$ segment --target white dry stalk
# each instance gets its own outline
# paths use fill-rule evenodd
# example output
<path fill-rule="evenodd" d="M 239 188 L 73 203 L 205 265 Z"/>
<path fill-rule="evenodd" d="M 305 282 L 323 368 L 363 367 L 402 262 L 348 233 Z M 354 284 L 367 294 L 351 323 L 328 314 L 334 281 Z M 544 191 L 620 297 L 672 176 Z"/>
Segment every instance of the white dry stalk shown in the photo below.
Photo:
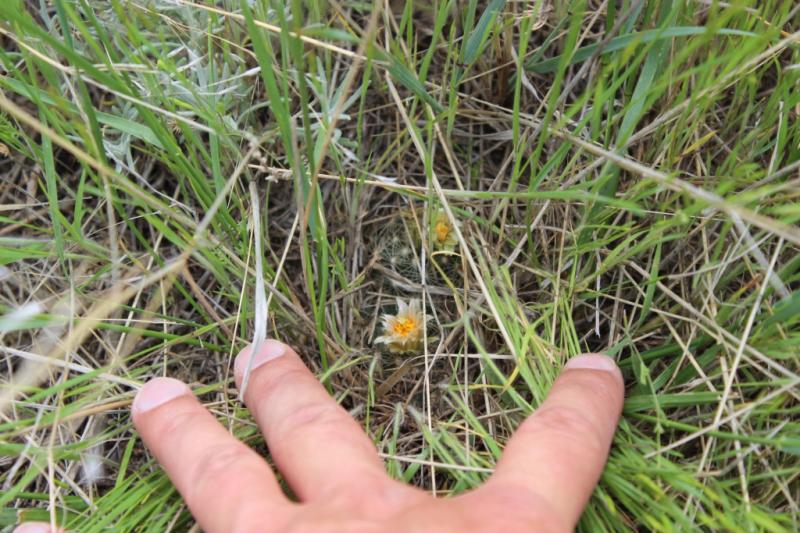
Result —
<path fill-rule="evenodd" d="M 21 328 L 31 319 L 45 311 L 44 305 L 37 301 L 30 301 L 12 310 L 8 313 L 0 318 L 0 342 L 4 334 Z"/>
<path fill-rule="evenodd" d="M 240 389 L 239 399 L 243 401 L 252 368 L 253 358 L 267 337 L 268 314 L 273 295 L 277 290 L 274 285 L 279 281 L 292 242 L 300 220 L 299 215 L 296 215 L 288 236 L 280 261 L 277 267 L 269 295 L 266 295 L 266 286 L 263 276 L 262 239 L 261 224 L 261 212 L 259 199 L 255 183 L 251 181 L 249 188 L 251 198 L 256 262 L 255 316 L 254 333 L 251 351 L 247 361 Z"/>
<path fill-rule="evenodd" d="M 268 320 L 268 304 L 264 282 L 263 271 L 262 238 L 260 201 L 255 182 L 251 181 L 249 185 L 251 204 L 251 212 L 253 228 L 253 236 L 255 244 L 255 253 L 256 273 L 254 334 L 250 353 L 244 373 L 240 394 L 240 400 L 243 400 L 251 371 L 254 355 L 259 351 L 261 346 L 266 340 Z"/>

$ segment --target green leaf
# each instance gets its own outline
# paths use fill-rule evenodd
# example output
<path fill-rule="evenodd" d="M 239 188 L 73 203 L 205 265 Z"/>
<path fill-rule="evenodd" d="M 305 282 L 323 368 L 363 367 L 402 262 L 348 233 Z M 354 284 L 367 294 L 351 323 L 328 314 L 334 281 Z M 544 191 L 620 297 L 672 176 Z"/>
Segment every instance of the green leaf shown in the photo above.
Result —
<path fill-rule="evenodd" d="M 786 299 L 776 306 L 774 314 L 766 319 L 762 324 L 762 328 L 767 328 L 777 323 L 787 324 L 796 318 L 800 313 L 800 291 L 794 291 L 788 299 Z"/>
<path fill-rule="evenodd" d="M 600 54 L 603 55 L 623 49 L 632 44 L 640 44 L 662 39 L 705 34 L 710 33 L 718 35 L 725 35 L 749 37 L 758 37 L 754 33 L 740 30 L 723 28 L 715 31 L 702 27 L 678 27 L 650 30 L 619 36 L 611 40 L 604 46 L 600 43 L 590 45 L 577 49 L 569 62 L 570 65 L 582 62 L 589 58 L 601 49 Z M 560 55 L 544 61 L 527 65 L 527 69 L 539 73 L 555 72 L 562 58 Z"/>
<path fill-rule="evenodd" d="M 164 147 L 152 129 L 147 126 L 127 118 L 100 111 L 96 112 L 98 122 L 162 149 Z M 59 106 L 64 112 L 79 113 L 78 107 L 70 102 L 64 101 L 57 101 L 46 93 L 19 80 L 8 77 L 3 79 L 2 83 L 15 92 L 32 100 L 38 99 L 43 103 L 52 106 Z"/>
<path fill-rule="evenodd" d="M 673 407 L 682 407 L 703 404 L 713 403 L 719 401 L 720 393 L 716 392 L 707 391 L 705 392 L 687 392 L 672 394 L 659 394 L 657 404 L 652 394 L 642 394 L 629 397 L 625 401 L 623 410 L 625 414 L 650 410 L 659 407 L 663 409 Z"/>
<path fill-rule="evenodd" d="M 492 0 L 483 13 L 474 29 L 469 34 L 466 44 L 462 50 L 461 58 L 461 62 L 465 67 L 471 65 L 477 58 L 480 54 L 485 42 L 488 37 L 490 28 L 497 14 L 505 5 L 505 0 Z"/>
<path fill-rule="evenodd" d="M 416 75 L 396 58 L 390 55 L 384 51 L 378 50 L 378 55 L 387 63 L 386 68 L 391 77 L 433 108 L 436 113 L 443 111 L 443 107 L 427 92 L 425 88 Z"/>

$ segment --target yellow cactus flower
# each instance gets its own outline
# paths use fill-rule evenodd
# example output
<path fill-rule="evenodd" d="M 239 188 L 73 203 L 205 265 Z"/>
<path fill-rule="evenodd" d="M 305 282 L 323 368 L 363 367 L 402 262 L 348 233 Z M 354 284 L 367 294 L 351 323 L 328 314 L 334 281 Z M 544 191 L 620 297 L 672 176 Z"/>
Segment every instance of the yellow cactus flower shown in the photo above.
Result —
<path fill-rule="evenodd" d="M 432 237 L 436 249 L 450 252 L 454 251 L 458 241 L 455 230 L 445 211 L 440 209 L 432 220 Z"/>
<path fill-rule="evenodd" d="M 430 316 L 424 319 L 419 299 L 412 299 L 407 303 L 397 298 L 397 311 L 395 315 L 386 314 L 382 316 L 383 335 L 376 338 L 374 343 L 386 345 L 389 351 L 393 353 L 420 353 L 423 347 L 424 337 L 426 331 L 426 323 Z"/>

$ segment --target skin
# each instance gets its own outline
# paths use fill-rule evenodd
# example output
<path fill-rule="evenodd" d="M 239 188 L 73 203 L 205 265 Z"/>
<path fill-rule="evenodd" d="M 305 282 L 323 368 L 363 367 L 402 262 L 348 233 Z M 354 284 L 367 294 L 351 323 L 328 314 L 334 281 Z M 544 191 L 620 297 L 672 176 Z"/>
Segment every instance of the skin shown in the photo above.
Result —
<path fill-rule="evenodd" d="M 288 500 L 270 467 L 257 453 L 233 437 L 180 381 L 169 378 L 152 379 L 139 391 L 132 408 L 133 421 L 144 441 L 180 492 L 204 532 L 415 532 L 488 532 L 571 531 L 575 526 L 601 474 L 622 407 L 624 390 L 621 373 L 610 358 L 596 353 L 572 358 L 552 387 L 547 399 L 518 429 L 507 444 L 491 478 L 479 488 L 452 498 L 439 498 L 389 478 L 372 442 L 348 413 L 334 401 L 292 348 L 275 341 L 267 341 L 251 360 L 249 346 L 238 356 L 234 370 L 238 387 L 249 363 L 251 371 L 244 400 L 265 436 L 272 458 L 299 501 Z M 42 533 L 51 531 L 49 525 L 28 523 L 17 528 L 16 533 Z"/>

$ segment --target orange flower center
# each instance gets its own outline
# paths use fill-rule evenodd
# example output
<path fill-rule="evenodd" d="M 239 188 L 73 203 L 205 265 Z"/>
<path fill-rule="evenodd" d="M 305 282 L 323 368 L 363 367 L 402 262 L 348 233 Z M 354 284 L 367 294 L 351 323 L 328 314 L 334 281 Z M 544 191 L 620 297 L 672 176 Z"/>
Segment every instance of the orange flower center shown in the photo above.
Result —
<path fill-rule="evenodd" d="M 449 224 L 443 221 L 439 221 L 435 224 L 434 228 L 437 238 L 440 243 L 444 243 L 446 240 L 451 230 Z"/>
<path fill-rule="evenodd" d="M 392 326 L 392 330 L 394 334 L 405 337 L 410 335 L 416 326 L 415 321 L 411 318 L 397 318 Z"/>

